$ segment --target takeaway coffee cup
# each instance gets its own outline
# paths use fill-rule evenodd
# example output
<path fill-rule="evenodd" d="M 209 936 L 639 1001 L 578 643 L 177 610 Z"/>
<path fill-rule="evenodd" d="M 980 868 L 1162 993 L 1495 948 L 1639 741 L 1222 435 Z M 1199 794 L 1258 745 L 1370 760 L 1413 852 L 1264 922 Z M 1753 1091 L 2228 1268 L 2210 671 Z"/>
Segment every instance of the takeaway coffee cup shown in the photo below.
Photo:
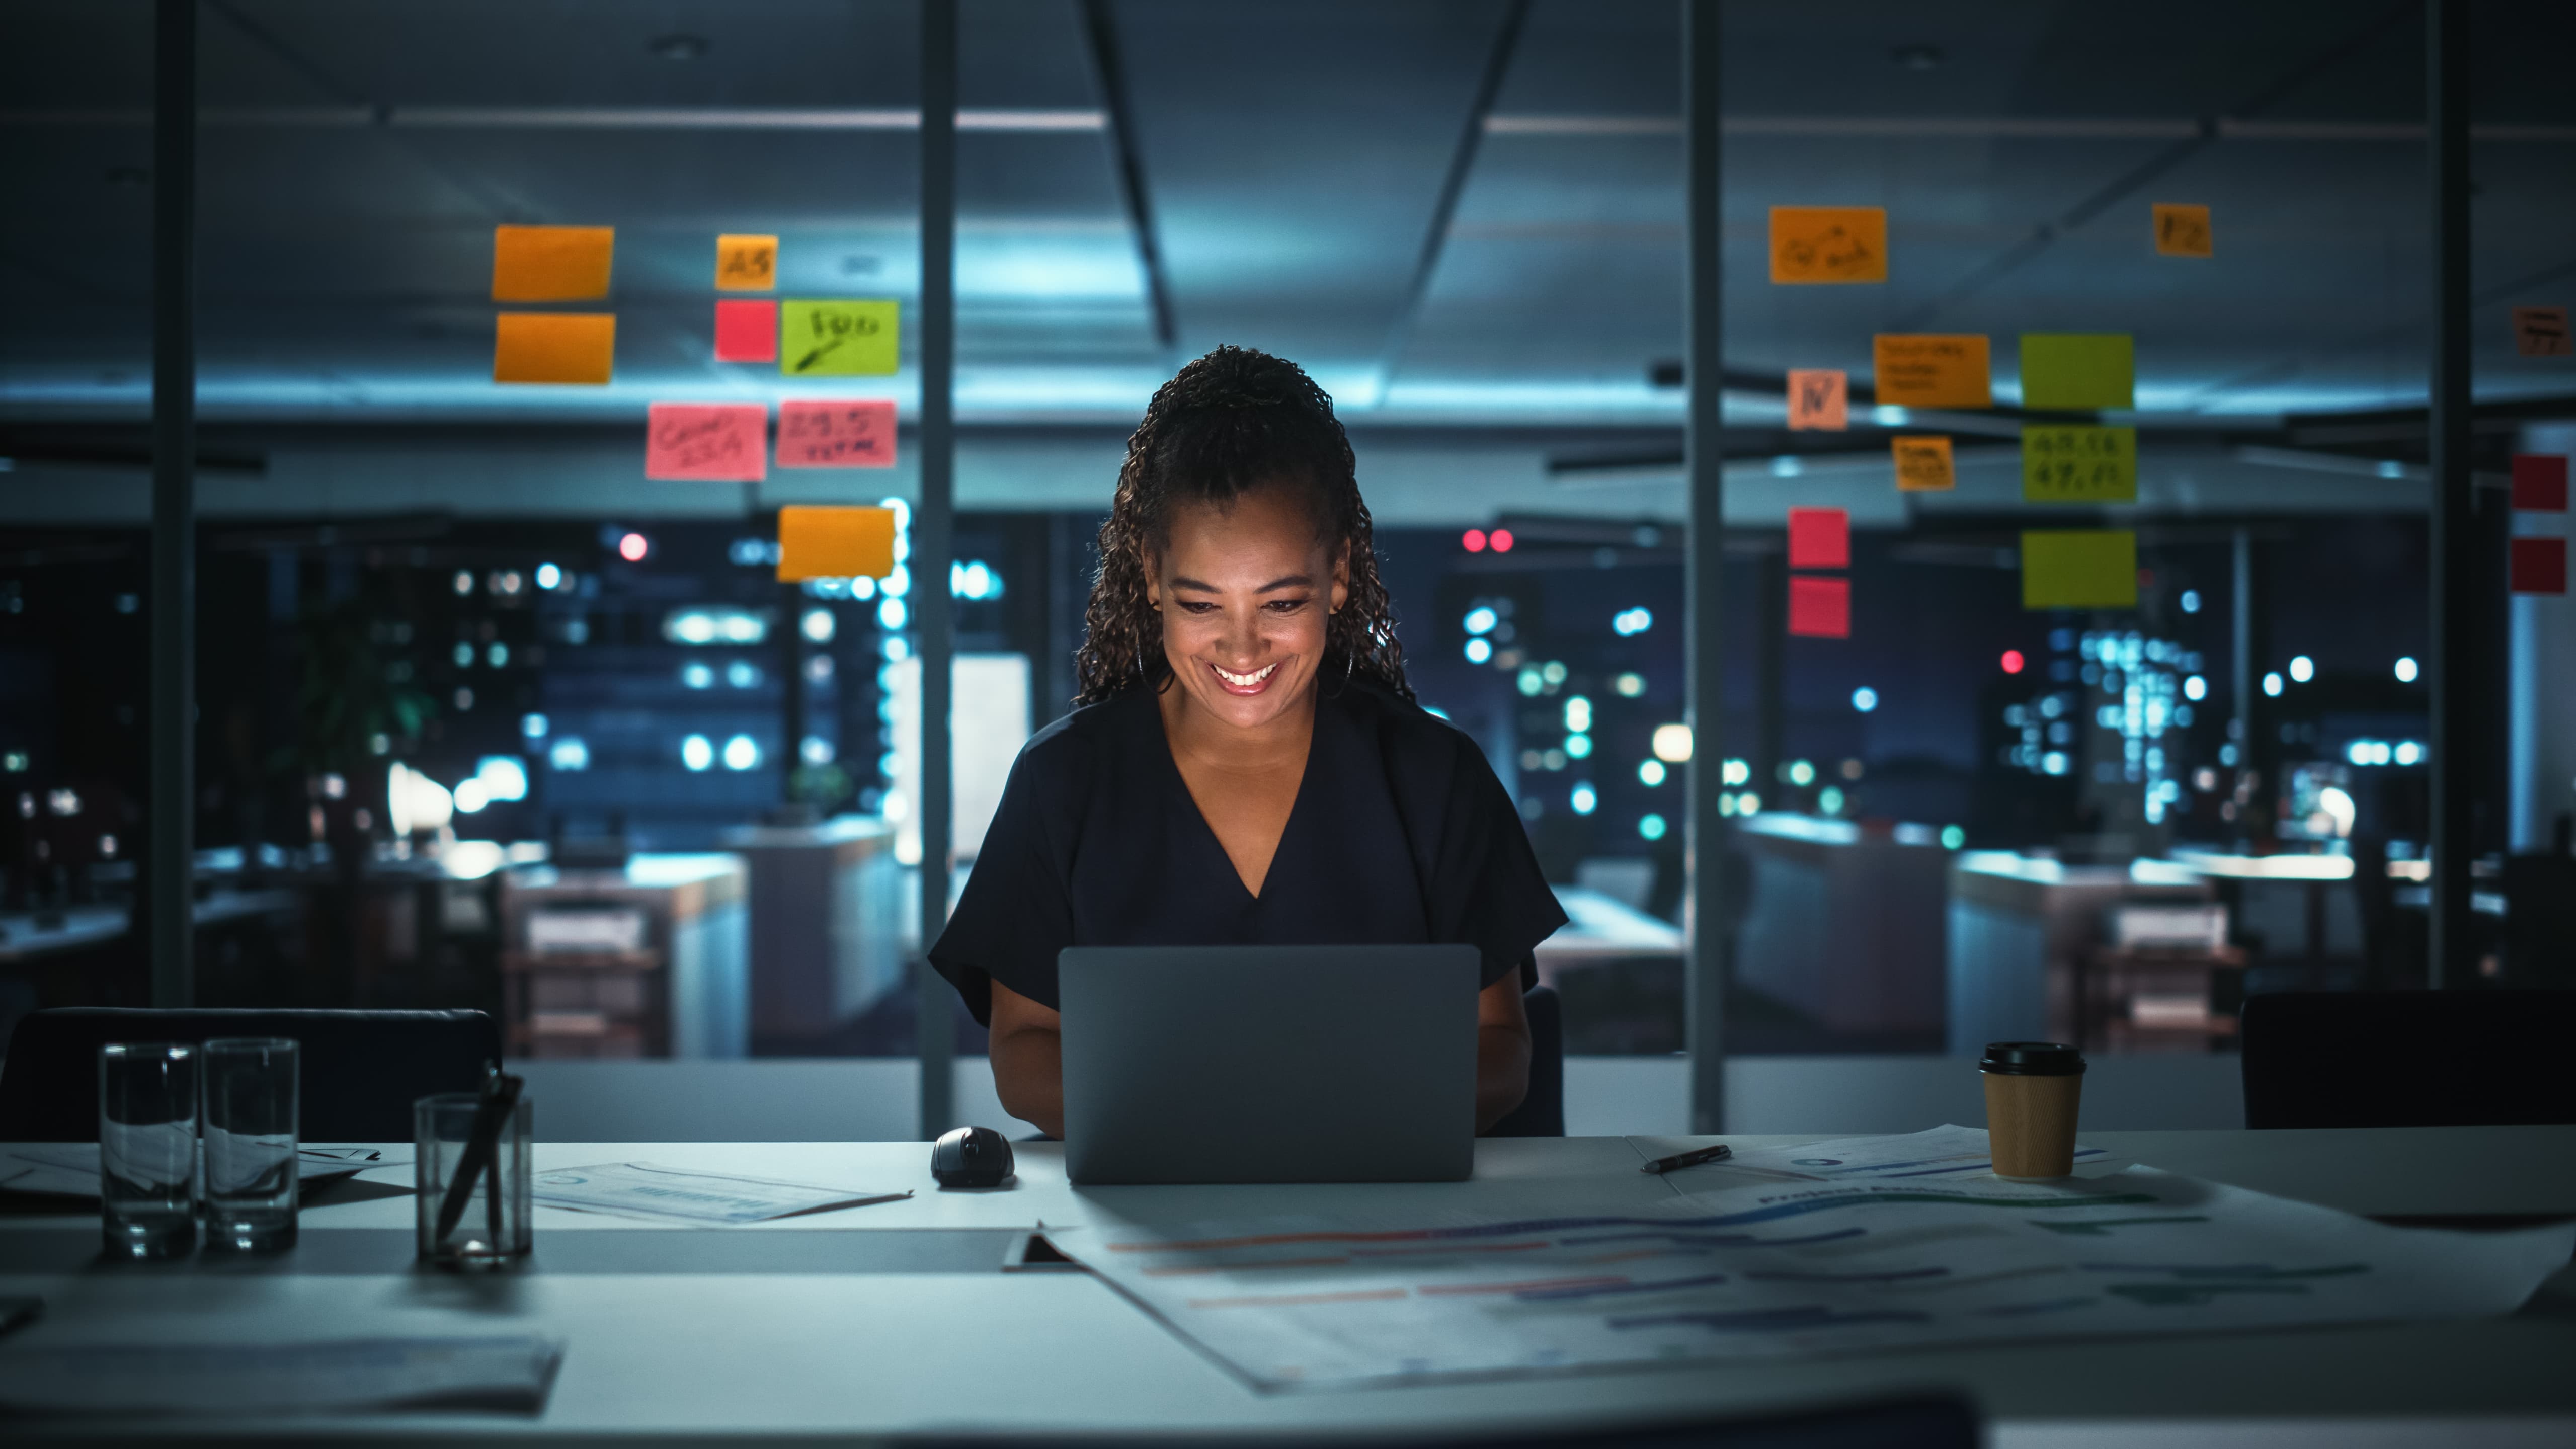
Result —
<path fill-rule="evenodd" d="M 1991 1042 L 1979 1066 L 1983 1075 L 1993 1167 L 1998 1178 L 2041 1181 L 2071 1174 L 2082 1080 L 2087 1065 L 2075 1046 L 2037 1042 Z"/>

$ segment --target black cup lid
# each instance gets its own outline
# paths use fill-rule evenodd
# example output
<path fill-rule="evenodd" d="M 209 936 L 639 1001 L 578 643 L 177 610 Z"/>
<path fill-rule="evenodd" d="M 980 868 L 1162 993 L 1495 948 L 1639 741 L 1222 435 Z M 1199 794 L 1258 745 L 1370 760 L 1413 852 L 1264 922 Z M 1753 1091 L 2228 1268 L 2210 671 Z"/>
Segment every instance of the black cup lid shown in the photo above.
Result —
<path fill-rule="evenodd" d="M 2007 1075 L 2080 1075 L 2086 1070 L 2086 1062 L 2076 1047 L 2059 1043 L 2035 1042 L 1996 1042 L 1988 1045 L 1979 1066 L 1983 1072 Z"/>

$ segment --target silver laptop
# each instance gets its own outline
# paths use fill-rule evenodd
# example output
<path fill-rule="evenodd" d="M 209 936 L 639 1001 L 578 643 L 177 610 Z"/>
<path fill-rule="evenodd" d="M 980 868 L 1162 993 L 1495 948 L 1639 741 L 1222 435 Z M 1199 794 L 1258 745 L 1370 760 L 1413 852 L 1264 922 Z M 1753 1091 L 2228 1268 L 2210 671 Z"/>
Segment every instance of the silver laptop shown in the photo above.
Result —
<path fill-rule="evenodd" d="M 1075 1184 L 1463 1181 L 1472 1172 L 1480 962 L 1473 946 L 1384 946 L 1067 948 L 1059 957 L 1066 1170 Z"/>

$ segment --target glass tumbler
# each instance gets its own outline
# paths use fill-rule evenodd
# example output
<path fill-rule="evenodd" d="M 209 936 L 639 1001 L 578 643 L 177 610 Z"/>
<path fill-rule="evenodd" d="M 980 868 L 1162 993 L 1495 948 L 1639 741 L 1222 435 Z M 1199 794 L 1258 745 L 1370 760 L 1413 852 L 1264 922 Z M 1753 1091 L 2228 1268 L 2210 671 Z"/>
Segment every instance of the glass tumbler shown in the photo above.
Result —
<path fill-rule="evenodd" d="M 204 1091 L 205 1230 L 208 1247 L 252 1251 L 286 1248 L 296 1242 L 298 1219 L 299 1050 L 295 1040 L 276 1038 L 220 1038 L 207 1041 L 201 1050 Z"/>
<path fill-rule="evenodd" d="M 415 1102 L 417 1246 L 419 1259 L 438 1265 L 467 1268 L 506 1266 L 526 1256 L 532 1248 L 532 1179 L 531 1172 L 532 1102 L 523 1096 L 504 1120 L 492 1153 L 477 1169 L 462 1211 L 446 1234 L 438 1232 L 438 1220 L 451 1184 L 462 1168 L 482 1100 L 476 1093 L 446 1093 L 422 1098 Z"/>
<path fill-rule="evenodd" d="M 99 1134 L 103 1239 L 111 1258 L 152 1259 L 185 1256 L 196 1242 L 195 1189 L 198 1140 L 198 1049 L 185 1043 L 108 1043 L 99 1050 Z"/>

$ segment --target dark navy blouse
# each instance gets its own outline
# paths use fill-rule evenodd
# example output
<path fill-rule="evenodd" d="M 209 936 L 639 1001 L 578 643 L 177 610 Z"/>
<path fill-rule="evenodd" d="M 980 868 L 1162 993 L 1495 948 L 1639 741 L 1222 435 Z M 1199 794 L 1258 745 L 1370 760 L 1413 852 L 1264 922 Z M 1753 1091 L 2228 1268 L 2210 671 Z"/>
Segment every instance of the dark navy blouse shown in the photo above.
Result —
<path fill-rule="evenodd" d="M 1058 1006 L 1057 953 L 1071 945 L 1472 944 L 1482 952 L 1486 986 L 1517 969 L 1534 982 L 1533 948 L 1567 921 L 1540 871 L 1515 808 L 1475 743 L 1442 720 L 1363 680 L 1318 690 L 1315 726 L 1303 779 L 1259 897 L 1250 893 L 1194 802 L 1172 756 L 1153 690 L 1141 687 L 1073 713 L 1040 731 L 1021 752 L 955 912 L 929 957 L 960 992 L 978 1022 L 989 1022 L 992 980 L 1052 1008 Z"/>

